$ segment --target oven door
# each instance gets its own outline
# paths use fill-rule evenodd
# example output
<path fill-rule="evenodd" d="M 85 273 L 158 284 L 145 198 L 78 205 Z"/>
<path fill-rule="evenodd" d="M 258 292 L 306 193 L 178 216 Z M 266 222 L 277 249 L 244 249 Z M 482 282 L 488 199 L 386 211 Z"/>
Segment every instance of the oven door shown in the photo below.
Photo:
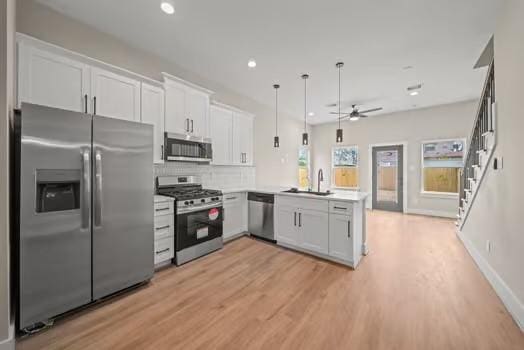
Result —
<path fill-rule="evenodd" d="M 176 214 L 176 251 L 180 251 L 184 249 L 222 236 L 223 228 L 223 209 L 221 205 L 217 207 L 209 208 L 192 212 Z"/>

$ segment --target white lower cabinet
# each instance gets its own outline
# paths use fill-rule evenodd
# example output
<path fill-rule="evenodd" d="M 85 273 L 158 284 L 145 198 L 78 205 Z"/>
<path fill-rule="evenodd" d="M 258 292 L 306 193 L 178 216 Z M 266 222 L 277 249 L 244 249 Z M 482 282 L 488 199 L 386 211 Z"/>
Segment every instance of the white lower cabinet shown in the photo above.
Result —
<path fill-rule="evenodd" d="M 155 197 L 154 210 L 154 263 L 155 265 L 168 263 L 174 256 L 174 201 L 172 198 L 164 197 Z"/>
<path fill-rule="evenodd" d="M 276 197 L 275 218 L 276 222 L 275 229 L 277 243 L 285 246 L 316 255 L 355 267 L 359 263 L 362 240 L 361 231 L 356 229 L 356 224 L 353 219 L 355 210 L 354 204 L 348 202 L 330 201 L 314 199 L 294 198 L 290 196 L 281 195 Z"/>
<path fill-rule="evenodd" d="M 329 255 L 342 260 L 349 261 L 353 261 L 353 246 L 352 223 L 351 216 L 336 214 L 330 214 L 329 223 Z"/>
<path fill-rule="evenodd" d="M 298 210 L 292 206 L 278 206 L 275 214 L 276 224 L 275 226 L 276 230 L 275 235 L 277 242 L 281 243 L 280 242 L 291 245 L 300 245 L 299 235 L 298 218 Z"/>
<path fill-rule="evenodd" d="M 237 193 L 223 194 L 224 221 L 223 224 L 223 239 L 227 240 L 246 231 L 247 229 L 247 200 L 245 192 L 241 192 Z"/>
<path fill-rule="evenodd" d="M 329 214 L 322 212 L 310 210 L 299 210 L 299 228 L 302 234 L 302 247 L 305 249 L 317 252 L 323 254 L 327 254 L 329 249 L 329 235 L 326 233 L 329 226 Z"/>

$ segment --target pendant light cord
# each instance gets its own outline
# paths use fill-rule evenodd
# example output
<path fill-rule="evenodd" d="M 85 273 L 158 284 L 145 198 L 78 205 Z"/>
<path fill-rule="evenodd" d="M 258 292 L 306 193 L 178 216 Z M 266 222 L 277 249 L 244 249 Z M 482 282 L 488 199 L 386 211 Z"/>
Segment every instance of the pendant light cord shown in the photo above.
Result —
<path fill-rule="evenodd" d="M 276 122 L 275 127 L 276 129 L 275 136 L 278 136 L 278 88 L 275 87 L 275 98 L 276 102 L 275 117 Z"/>
<path fill-rule="evenodd" d="M 305 95 L 304 104 L 304 132 L 307 132 L 307 78 L 308 77 L 304 78 L 304 97 Z"/>
<path fill-rule="evenodd" d="M 338 118 L 339 129 L 341 129 L 341 67 L 339 64 L 338 71 Z"/>

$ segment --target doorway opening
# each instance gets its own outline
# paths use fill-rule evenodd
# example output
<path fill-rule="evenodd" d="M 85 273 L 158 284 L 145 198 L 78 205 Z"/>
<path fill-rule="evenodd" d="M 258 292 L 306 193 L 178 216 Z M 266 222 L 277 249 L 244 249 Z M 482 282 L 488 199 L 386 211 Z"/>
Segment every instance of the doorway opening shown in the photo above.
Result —
<path fill-rule="evenodd" d="M 372 208 L 375 209 L 399 212 L 403 212 L 404 206 L 404 145 L 389 145 L 387 146 L 378 146 L 372 147 Z"/>

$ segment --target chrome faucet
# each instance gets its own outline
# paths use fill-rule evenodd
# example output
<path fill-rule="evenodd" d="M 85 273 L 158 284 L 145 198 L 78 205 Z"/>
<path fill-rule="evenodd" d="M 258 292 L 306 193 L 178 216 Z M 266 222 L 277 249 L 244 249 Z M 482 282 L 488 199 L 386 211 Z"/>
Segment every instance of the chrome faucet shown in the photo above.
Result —
<path fill-rule="evenodd" d="M 317 192 L 320 192 L 320 182 L 323 182 L 324 181 L 323 174 L 323 170 L 321 169 L 319 169 L 317 179 L 318 185 Z"/>

